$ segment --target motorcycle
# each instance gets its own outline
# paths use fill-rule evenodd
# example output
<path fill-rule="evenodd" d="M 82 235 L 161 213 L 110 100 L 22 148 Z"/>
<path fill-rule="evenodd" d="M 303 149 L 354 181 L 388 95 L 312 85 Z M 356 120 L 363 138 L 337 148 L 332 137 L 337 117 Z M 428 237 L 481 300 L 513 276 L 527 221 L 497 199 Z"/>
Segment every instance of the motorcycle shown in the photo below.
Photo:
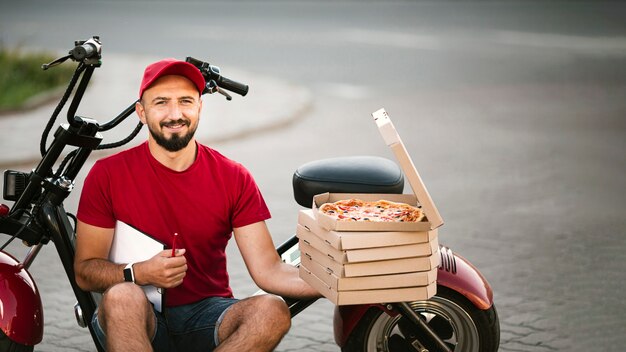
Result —
<path fill-rule="evenodd" d="M 43 66 L 45 70 L 69 60 L 77 62 L 77 68 L 65 92 L 44 130 L 40 146 L 42 158 L 30 173 L 8 170 L 4 172 L 3 199 L 14 202 L 11 207 L 0 203 L 0 232 L 10 237 L 0 250 L 0 351 L 31 351 L 43 338 L 43 306 L 35 281 L 28 271 L 44 245 L 53 242 L 77 301 L 74 310 L 79 326 L 88 328 L 98 351 L 104 351 L 89 323 L 99 302 L 98 294 L 84 291 L 76 284 L 73 267 L 76 217 L 64 209 L 63 202 L 71 193 L 76 177 L 93 151 L 118 147 L 132 140 L 141 131 L 141 122 L 124 140 L 102 145 L 102 132 L 113 129 L 134 112 L 134 102 L 116 117 L 102 125 L 93 119 L 75 115 L 94 71 L 101 65 L 102 44 L 97 36 L 84 41 L 77 41 L 67 55 Z M 489 283 L 471 263 L 448 248 L 440 245 L 436 295 L 425 301 L 337 306 L 334 313 L 334 339 L 342 351 L 419 351 L 492 352 L 498 349 L 500 333 L 498 317 Z M 293 177 L 294 198 L 303 207 L 311 207 L 313 196 L 324 192 L 341 193 L 403 193 L 404 183 L 401 170 L 393 161 L 378 157 L 357 156 L 319 160 L 305 164 L 296 170 Z M 218 67 L 197 59 L 187 57 L 203 74 L 207 83 L 203 94 L 219 93 L 231 101 L 230 91 L 245 97 L 249 86 L 222 76 Z M 298 239 L 295 235 L 276 248 L 283 261 L 299 266 Z M 19 239 L 30 249 L 21 262 L 3 250 L 15 239 Z M 50 145 L 46 148 L 46 141 L 58 115 L 71 96 L 72 98 L 67 114 L 67 122 L 59 126 Z M 294 317 L 316 301 L 285 298 L 291 313 Z M 353 180 L 356 174 L 369 175 L 367 182 Z M 64 149 L 73 149 L 61 159 Z"/>

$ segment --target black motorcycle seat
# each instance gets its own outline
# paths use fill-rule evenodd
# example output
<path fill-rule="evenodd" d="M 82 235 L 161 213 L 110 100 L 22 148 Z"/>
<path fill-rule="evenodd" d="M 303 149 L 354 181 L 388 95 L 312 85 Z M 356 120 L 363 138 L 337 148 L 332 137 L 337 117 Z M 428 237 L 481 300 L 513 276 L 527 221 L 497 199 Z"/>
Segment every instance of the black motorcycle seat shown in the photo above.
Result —
<path fill-rule="evenodd" d="M 400 194 L 404 191 L 404 180 L 402 172 L 396 163 L 385 158 L 372 156 L 351 156 L 325 159 L 309 162 L 299 167 L 294 173 L 292 182 L 294 191 L 294 197 L 297 203 L 305 207 L 311 207 L 313 198 L 317 194 L 329 192 L 334 193 L 383 193 Z"/>

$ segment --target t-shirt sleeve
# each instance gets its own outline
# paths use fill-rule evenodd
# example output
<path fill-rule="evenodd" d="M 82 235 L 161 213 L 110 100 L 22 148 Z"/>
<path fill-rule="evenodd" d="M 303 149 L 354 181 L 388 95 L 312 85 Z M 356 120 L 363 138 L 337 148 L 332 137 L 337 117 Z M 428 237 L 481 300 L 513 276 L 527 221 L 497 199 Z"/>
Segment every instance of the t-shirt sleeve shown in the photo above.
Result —
<path fill-rule="evenodd" d="M 106 228 L 114 228 L 116 220 L 114 215 L 111 198 L 110 178 L 107 170 L 101 162 L 96 162 L 85 179 L 79 203 L 77 214 L 77 218 L 83 222 L 95 226 Z"/>
<path fill-rule="evenodd" d="M 233 228 L 241 227 L 269 219 L 271 215 L 268 208 L 256 183 L 249 171 L 242 166 L 241 166 L 238 185 L 239 193 L 234 205 L 232 220 L 232 224 Z"/>

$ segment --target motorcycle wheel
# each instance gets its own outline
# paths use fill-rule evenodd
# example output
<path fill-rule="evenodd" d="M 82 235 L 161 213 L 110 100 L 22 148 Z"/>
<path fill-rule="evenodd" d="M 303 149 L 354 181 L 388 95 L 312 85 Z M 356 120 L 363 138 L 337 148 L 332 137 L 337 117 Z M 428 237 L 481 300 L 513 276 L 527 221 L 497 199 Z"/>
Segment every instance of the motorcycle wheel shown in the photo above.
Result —
<path fill-rule="evenodd" d="M 34 350 L 34 346 L 29 346 L 23 345 L 16 343 L 8 338 L 4 333 L 5 332 L 0 331 L 0 351 L 5 352 L 31 352 Z"/>
<path fill-rule="evenodd" d="M 459 352 L 494 352 L 498 350 L 500 337 L 500 330 L 497 312 L 494 305 L 487 310 L 480 310 L 464 297 L 454 291 L 444 287 L 438 286 L 436 295 L 427 301 L 416 301 L 408 303 L 412 309 L 421 315 L 438 336 L 445 342 L 452 351 Z M 400 315 L 393 317 L 373 306 L 368 310 L 350 336 L 342 351 L 345 352 L 422 351 L 411 343 L 416 339 L 429 351 L 438 351 L 429 342 L 417 335 L 419 334 L 408 320 Z"/>

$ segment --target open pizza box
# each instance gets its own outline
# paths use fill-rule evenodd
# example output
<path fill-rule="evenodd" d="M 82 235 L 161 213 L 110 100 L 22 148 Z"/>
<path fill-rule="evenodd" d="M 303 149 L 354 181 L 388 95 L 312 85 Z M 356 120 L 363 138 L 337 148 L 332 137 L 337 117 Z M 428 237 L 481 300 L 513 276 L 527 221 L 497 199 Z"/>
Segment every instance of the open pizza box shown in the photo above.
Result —
<path fill-rule="evenodd" d="M 386 231 L 430 231 L 432 225 L 426 220 L 419 222 L 379 222 L 357 221 L 340 221 L 319 211 L 319 206 L 325 203 L 332 203 L 341 200 L 356 198 L 365 201 L 373 201 L 384 200 L 401 203 L 405 203 L 414 206 L 418 205 L 417 199 L 414 195 L 406 194 L 360 194 L 338 193 L 324 193 L 314 196 L 312 208 L 319 224 L 324 228 L 328 230 L 341 231 L 375 231 L 379 232 Z"/>
<path fill-rule="evenodd" d="M 356 304 L 385 303 L 428 299 L 436 293 L 437 268 L 440 263 L 437 232 L 443 221 L 424 185 L 403 143 L 385 111 L 381 109 L 372 114 L 385 142 L 393 151 L 412 189 L 415 194 L 357 194 L 325 193 L 316 195 L 313 200 L 312 209 L 299 211 L 297 232 L 301 257 L 300 277 L 337 305 Z M 353 198 L 369 201 L 384 200 L 420 206 L 426 218 L 419 222 L 395 222 L 339 221 L 320 212 L 319 208 L 322 204 Z"/>
<path fill-rule="evenodd" d="M 385 142 L 391 149 L 399 163 L 415 195 L 399 194 L 355 194 L 325 193 L 317 195 L 313 198 L 313 212 L 319 224 L 327 230 L 338 231 L 429 231 L 437 228 L 443 224 L 443 220 L 440 215 L 400 137 L 387 113 L 383 108 L 372 114 L 379 130 Z M 323 204 L 352 198 L 356 198 L 368 201 L 375 201 L 383 199 L 388 201 L 405 203 L 415 206 L 421 206 L 426 217 L 420 222 L 372 222 L 350 221 L 339 221 L 319 211 L 319 207 Z"/>

